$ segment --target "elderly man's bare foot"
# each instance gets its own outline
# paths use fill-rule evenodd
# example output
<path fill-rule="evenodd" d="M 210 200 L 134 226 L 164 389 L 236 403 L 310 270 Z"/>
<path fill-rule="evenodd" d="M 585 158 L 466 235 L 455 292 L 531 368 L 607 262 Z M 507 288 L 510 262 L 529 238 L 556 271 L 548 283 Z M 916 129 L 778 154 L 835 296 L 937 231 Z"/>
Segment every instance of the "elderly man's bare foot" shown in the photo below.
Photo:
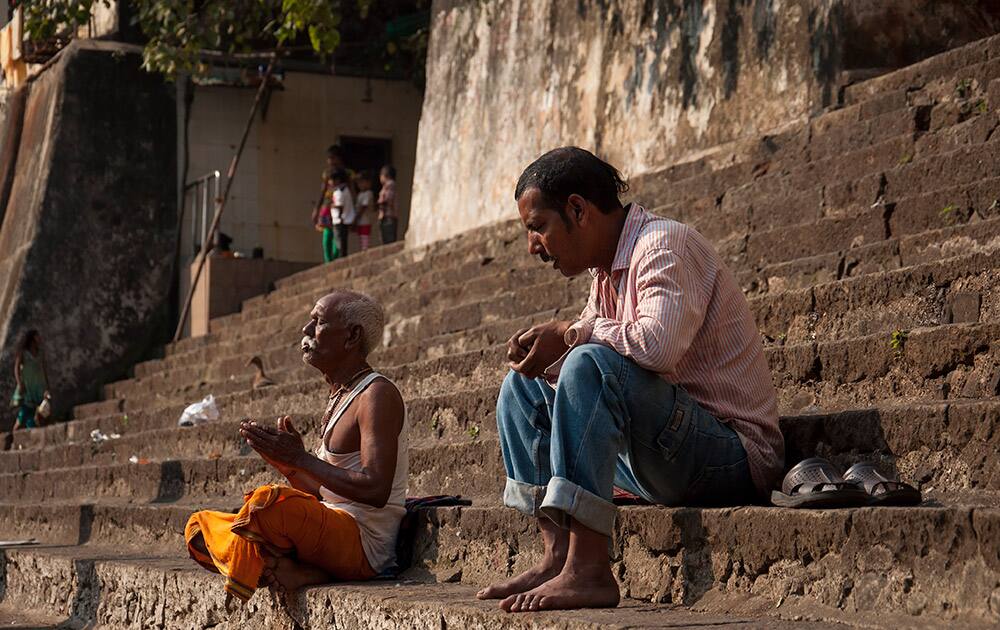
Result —
<path fill-rule="evenodd" d="M 278 557 L 274 559 L 274 564 L 270 571 L 270 576 L 276 585 L 277 589 L 287 597 L 294 597 L 298 590 L 306 586 L 330 582 L 330 576 L 320 568 L 293 560 L 287 557 Z"/>
<path fill-rule="evenodd" d="M 566 568 L 554 578 L 529 591 L 509 596 L 501 602 L 500 607 L 507 612 L 529 612 L 545 610 L 613 607 L 617 605 L 620 599 L 619 587 L 612 574 L 609 565 L 601 565 L 579 570 Z"/>
<path fill-rule="evenodd" d="M 532 568 L 505 581 L 494 584 L 480 590 L 476 595 L 478 599 L 501 599 L 531 590 L 545 583 L 558 575 L 562 567 L 562 562 L 555 562 L 546 560 Z"/>

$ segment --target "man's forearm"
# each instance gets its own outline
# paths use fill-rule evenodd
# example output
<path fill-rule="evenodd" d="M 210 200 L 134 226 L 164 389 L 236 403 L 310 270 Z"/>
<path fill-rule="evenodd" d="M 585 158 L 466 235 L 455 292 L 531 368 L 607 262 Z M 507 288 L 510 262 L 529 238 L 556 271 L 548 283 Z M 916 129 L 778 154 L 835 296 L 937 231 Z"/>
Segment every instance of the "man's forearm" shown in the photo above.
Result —
<path fill-rule="evenodd" d="M 389 497 L 384 485 L 365 473 L 352 471 L 339 467 L 307 454 L 296 465 L 296 473 L 292 479 L 302 476 L 309 478 L 316 483 L 316 492 L 318 496 L 319 487 L 324 487 L 336 494 L 345 498 L 377 507 L 381 507 Z"/>
<path fill-rule="evenodd" d="M 288 481 L 290 486 L 302 492 L 321 498 L 320 491 L 321 484 L 305 471 L 296 469 L 281 471 Z"/>

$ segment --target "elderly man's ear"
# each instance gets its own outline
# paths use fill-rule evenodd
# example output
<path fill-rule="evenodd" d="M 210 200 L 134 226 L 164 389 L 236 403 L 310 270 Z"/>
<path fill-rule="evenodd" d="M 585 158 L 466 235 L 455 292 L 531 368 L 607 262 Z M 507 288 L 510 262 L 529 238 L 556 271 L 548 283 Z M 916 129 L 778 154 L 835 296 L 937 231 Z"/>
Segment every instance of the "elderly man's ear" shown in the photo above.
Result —
<path fill-rule="evenodd" d="M 345 349 L 362 346 L 361 345 L 363 341 L 364 329 L 359 325 L 357 325 L 352 327 L 345 344 Z"/>

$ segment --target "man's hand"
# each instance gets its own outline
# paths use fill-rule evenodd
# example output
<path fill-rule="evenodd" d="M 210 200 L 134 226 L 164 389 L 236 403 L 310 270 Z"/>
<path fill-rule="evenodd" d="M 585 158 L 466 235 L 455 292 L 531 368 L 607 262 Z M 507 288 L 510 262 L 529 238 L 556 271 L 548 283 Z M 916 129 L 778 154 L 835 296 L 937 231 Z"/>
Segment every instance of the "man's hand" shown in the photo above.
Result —
<path fill-rule="evenodd" d="M 240 434 L 253 449 L 266 461 L 284 475 L 296 470 L 301 464 L 303 458 L 309 453 L 305 450 L 301 435 L 293 426 L 288 416 L 284 416 L 278 419 L 276 428 L 267 427 L 246 419 L 240 424 Z"/>
<path fill-rule="evenodd" d="M 538 378 L 546 368 L 557 360 L 568 348 L 564 340 L 564 333 L 573 322 L 567 321 L 553 321 L 519 330 L 508 340 L 508 351 L 507 356 L 511 369 L 530 378 Z"/>

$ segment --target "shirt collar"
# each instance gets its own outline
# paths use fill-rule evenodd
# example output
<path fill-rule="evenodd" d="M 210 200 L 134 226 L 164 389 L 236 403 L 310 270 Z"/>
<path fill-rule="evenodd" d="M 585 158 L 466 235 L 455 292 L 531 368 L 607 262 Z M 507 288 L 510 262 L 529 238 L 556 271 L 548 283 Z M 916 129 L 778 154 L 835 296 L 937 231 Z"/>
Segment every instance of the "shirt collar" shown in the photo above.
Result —
<path fill-rule="evenodd" d="M 611 274 L 628 269 L 634 248 L 642 227 L 648 219 L 648 213 L 644 207 L 632 201 L 626 207 L 627 216 L 619 239 L 611 269 Z M 590 271 L 595 278 L 600 274 L 600 270 L 593 267 Z"/>

